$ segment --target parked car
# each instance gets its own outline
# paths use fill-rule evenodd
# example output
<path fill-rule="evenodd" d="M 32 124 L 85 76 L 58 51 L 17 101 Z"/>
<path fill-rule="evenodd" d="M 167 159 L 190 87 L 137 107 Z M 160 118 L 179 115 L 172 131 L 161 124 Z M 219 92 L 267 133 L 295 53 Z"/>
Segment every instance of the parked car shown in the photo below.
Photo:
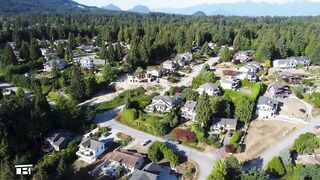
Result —
<path fill-rule="evenodd" d="M 314 127 L 314 130 L 316 130 L 320 129 L 320 125 L 318 125 Z"/>
<path fill-rule="evenodd" d="M 170 143 L 174 145 L 179 145 L 181 143 L 179 141 L 169 140 L 168 143 Z"/>
<path fill-rule="evenodd" d="M 139 145 L 144 146 L 150 143 L 152 141 L 150 140 L 145 140 Z"/>
<path fill-rule="evenodd" d="M 228 137 L 232 137 L 233 135 L 234 134 L 230 132 L 228 135 L 230 136 Z"/>
<path fill-rule="evenodd" d="M 306 113 L 306 110 L 304 109 L 299 109 L 300 112 L 305 113 Z"/>

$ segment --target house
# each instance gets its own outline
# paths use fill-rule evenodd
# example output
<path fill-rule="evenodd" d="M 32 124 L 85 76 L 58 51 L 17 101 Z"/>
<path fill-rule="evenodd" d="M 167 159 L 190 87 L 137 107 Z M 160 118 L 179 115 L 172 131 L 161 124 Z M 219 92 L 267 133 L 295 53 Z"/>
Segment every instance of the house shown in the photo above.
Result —
<path fill-rule="evenodd" d="M 178 180 L 177 175 L 176 177 L 175 172 L 170 169 L 170 167 L 161 166 L 155 162 L 152 162 L 148 164 L 141 170 L 136 170 L 129 179 L 130 180 Z"/>
<path fill-rule="evenodd" d="M 164 62 L 163 61 L 162 67 L 168 71 L 175 71 L 177 66 L 176 65 L 173 61 L 169 60 L 168 60 Z"/>
<path fill-rule="evenodd" d="M 82 160 L 90 164 L 97 160 L 106 150 L 106 147 L 104 143 L 96 140 L 90 139 L 84 139 L 79 146 L 79 150 L 76 153 L 80 160 Z"/>
<path fill-rule="evenodd" d="M 68 43 L 68 40 L 66 39 L 62 39 L 58 40 L 56 40 L 52 43 L 56 46 L 60 43 L 63 47 L 64 46 Z"/>
<path fill-rule="evenodd" d="M 219 133 L 224 131 L 235 132 L 237 128 L 237 121 L 236 119 L 224 118 L 214 118 L 213 120 L 213 124 L 210 129 L 214 131 Z"/>
<path fill-rule="evenodd" d="M 58 69 L 61 70 L 62 70 L 66 68 L 68 64 L 62 59 L 55 59 L 48 61 L 43 64 L 44 70 L 44 71 L 49 72 L 51 72 L 54 65 L 55 64 L 56 64 Z"/>
<path fill-rule="evenodd" d="M 252 57 L 255 52 L 251 50 L 247 50 L 249 51 L 240 51 L 235 54 L 234 59 L 234 63 L 237 64 L 251 61 L 252 59 Z"/>
<path fill-rule="evenodd" d="M 96 66 L 102 66 L 106 64 L 107 62 L 106 60 L 98 59 L 94 59 L 96 58 L 85 56 L 87 57 L 76 57 L 74 58 L 74 62 L 76 62 L 80 64 L 81 68 L 90 69 L 88 70 L 95 69 Z"/>
<path fill-rule="evenodd" d="M 155 78 L 161 78 L 164 74 L 164 69 L 158 68 L 160 69 L 147 70 L 147 74 L 149 74 Z"/>
<path fill-rule="evenodd" d="M 284 84 L 271 84 L 273 85 L 269 85 L 268 89 L 267 87 L 267 92 L 274 98 L 284 98 L 288 97 L 291 92 L 290 87 L 288 85 Z"/>
<path fill-rule="evenodd" d="M 300 56 L 298 57 L 289 57 L 285 59 L 278 59 L 273 61 L 273 67 L 279 69 L 291 69 L 295 68 L 299 65 L 306 67 L 310 66 L 312 62 L 310 58 L 304 56 Z"/>
<path fill-rule="evenodd" d="M 240 80 L 235 77 L 229 76 L 228 76 L 221 78 L 220 83 L 220 84 L 223 89 L 231 89 L 235 90 L 240 87 Z"/>
<path fill-rule="evenodd" d="M 7 44 L 13 49 L 11 50 L 16 50 L 17 48 L 17 46 L 15 42 L 7 42 Z"/>
<path fill-rule="evenodd" d="M 258 100 L 255 114 L 260 118 L 268 118 L 272 117 L 276 115 L 278 110 L 279 102 L 270 98 L 265 96 L 261 96 Z"/>
<path fill-rule="evenodd" d="M 246 63 L 244 66 L 239 69 L 242 72 L 248 73 L 248 72 L 256 74 L 259 73 L 260 69 L 261 71 L 261 65 L 260 63 L 255 61 L 251 61 L 251 62 Z"/>
<path fill-rule="evenodd" d="M 146 110 L 150 112 L 156 111 L 164 113 L 165 112 L 169 112 L 173 109 L 181 104 L 181 103 L 185 98 L 184 94 L 178 93 L 173 96 L 155 96 L 152 100 L 151 104 L 146 107 Z"/>
<path fill-rule="evenodd" d="M 151 82 L 153 78 L 152 79 L 152 75 L 147 73 L 148 72 L 140 72 L 142 73 L 135 72 L 137 73 L 129 74 L 127 77 L 130 83 L 140 83 L 147 82 L 147 83 Z"/>
<path fill-rule="evenodd" d="M 83 51 L 87 53 L 91 53 L 96 51 L 100 49 L 99 48 L 98 46 L 91 45 L 93 44 L 87 45 L 81 44 L 83 45 L 81 45 L 78 47 L 76 48 Z"/>
<path fill-rule="evenodd" d="M 219 88 L 216 84 L 210 83 L 206 83 L 202 85 L 197 89 L 197 91 L 200 95 L 201 94 L 204 92 L 208 94 L 210 96 L 218 96 L 221 92 Z"/>
<path fill-rule="evenodd" d="M 115 149 L 107 160 L 105 164 L 102 168 L 103 171 L 109 174 L 113 174 L 116 167 L 122 167 L 126 169 L 131 173 L 133 173 L 136 169 L 140 169 L 142 166 L 144 162 L 145 158 L 145 156 L 139 153 L 134 152 L 122 149 Z"/>
<path fill-rule="evenodd" d="M 278 75 L 281 79 L 288 83 L 293 84 L 301 84 L 302 82 L 302 76 L 294 74 L 290 72 L 279 72 Z"/>
<path fill-rule="evenodd" d="M 197 103 L 196 101 L 191 101 L 187 100 L 184 106 L 184 107 L 181 108 L 181 116 L 186 119 L 189 120 L 195 121 L 196 112 L 195 111 Z"/>
<path fill-rule="evenodd" d="M 74 134 L 71 133 L 66 131 L 58 131 L 51 133 L 46 139 L 46 140 L 55 151 L 60 151 L 65 148 L 66 148 L 69 142 L 73 139 L 74 139 Z"/>

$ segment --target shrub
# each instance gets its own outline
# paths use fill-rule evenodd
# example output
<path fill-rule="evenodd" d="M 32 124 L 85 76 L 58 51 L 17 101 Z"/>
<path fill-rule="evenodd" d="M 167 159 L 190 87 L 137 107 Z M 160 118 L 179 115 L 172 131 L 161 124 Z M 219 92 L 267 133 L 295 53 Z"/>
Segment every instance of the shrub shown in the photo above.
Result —
<path fill-rule="evenodd" d="M 166 144 L 162 142 L 157 141 L 153 143 L 149 149 L 148 154 L 149 159 L 156 162 L 162 159 L 163 158 L 169 162 L 173 165 L 175 166 L 179 164 L 179 156 L 170 149 L 168 148 Z"/>
<path fill-rule="evenodd" d="M 310 133 L 304 133 L 306 134 L 301 134 L 294 142 L 293 146 L 292 146 L 291 150 L 295 150 L 296 151 L 300 154 L 306 153 L 310 153 L 314 151 L 313 150 L 319 147 L 320 143 L 320 139 L 315 136 L 317 135 Z"/>
<path fill-rule="evenodd" d="M 197 88 L 203 84 L 208 83 L 214 83 L 216 79 L 216 77 L 214 73 L 214 72 L 209 71 L 205 70 L 203 70 L 199 75 L 193 78 L 192 83 L 192 88 Z"/>
<path fill-rule="evenodd" d="M 235 145 L 238 144 L 242 135 L 242 132 L 240 131 L 236 131 L 233 135 L 229 142 L 229 144 Z"/>
<path fill-rule="evenodd" d="M 126 146 L 133 140 L 134 140 L 132 137 L 123 133 L 120 132 L 115 135 L 120 139 L 121 147 L 125 147 Z"/>
<path fill-rule="evenodd" d="M 201 142 L 202 141 L 203 141 L 205 137 L 204 130 L 197 124 L 192 124 L 191 127 L 191 131 L 195 133 L 197 141 Z"/>
<path fill-rule="evenodd" d="M 190 143 L 195 142 L 196 138 L 195 139 L 195 135 L 192 131 L 181 129 L 175 129 L 172 133 L 173 138 L 179 141 L 185 142 L 186 143 Z"/>
<path fill-rule="evenodd" d="M 271 159 L 271 160 L 268 164 L 268 170 L 272 176 L 273 175 L 279 177 L 283 176 L 285 174 L 285 170 L 284 166 L 281 161 L 280 157 L 276 156 Z"/>
<path fill-rule="evenodd" d="M 136 109 L 130 109 L 124 108 L 122 113 L 125 118 L 131 121 L 132 121 L 138 118 L 138 113 Z"/>

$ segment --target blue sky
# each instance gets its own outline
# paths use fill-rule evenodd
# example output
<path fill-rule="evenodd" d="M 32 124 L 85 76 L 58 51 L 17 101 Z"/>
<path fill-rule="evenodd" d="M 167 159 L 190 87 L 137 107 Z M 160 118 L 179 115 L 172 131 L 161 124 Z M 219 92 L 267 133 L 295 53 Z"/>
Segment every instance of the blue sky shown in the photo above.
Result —
<path fill-rule="evenodd" d="M 125 10 L 129 9 L 138 4 L 146 5 L 147 6 L 152 9 L 157 8 L 169 7 L 176 8 L 182 8 L 196 5 L 208 3 L 209 4 L 219 3 L 223 3 L 244 2 L 249 0 L 75 0 L 75 1 L 85 5 L 97 6 L 98 7 L 104 6 L 110 4 L 114 4 Z M 320 2 L 320 0 L 250 0 L 253 2 L 260 2 L 281 3 L 287 3 L 297 1 L 303 2 L 307 1 L 316 2 Z"/>

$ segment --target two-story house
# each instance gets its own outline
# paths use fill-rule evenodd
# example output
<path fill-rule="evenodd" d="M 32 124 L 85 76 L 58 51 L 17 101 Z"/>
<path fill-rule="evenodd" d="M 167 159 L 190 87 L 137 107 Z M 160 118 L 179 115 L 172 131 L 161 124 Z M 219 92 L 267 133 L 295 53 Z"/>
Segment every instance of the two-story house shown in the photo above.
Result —
<path fill-rule="evenodd" d="M 291 92 L 290 87 L 288 85 L 284 84 L 272 84 L 268 86 L 267 91 L 271 96 L 271 97 L 276 98 L 284 98 L 288 97 Z"/>
<path fill-rule="evenodd" d="M 133 173 L 136 169 L 140 169 L 143 165 L 145 158 L 145 156 L 139 153 L 134 152 L 122 149 L 117 149 L 112 152 L 112 153 L 105 164 L 102 168 L 103 171 L 112 171 L 108 173 L 112 174 L 114 167 L 119 167 L 119 166 L 123 167 L 128 170 L 129 170 L 130 173 Z"/>
<path fill-rule="evenodd" d="M 76 153 L 80 160 L 84 161 L 90 164 L 97 160 L 106 150 L 106 148 L 105 143 L 96 140 L 90 139 L 84 139 L 79 146 L 79 149 Z"/>
<path fill-rule="evenodd" d="M 249 51 L 240 51 L 235 54 L 234 59 L 234 63 L 237 64 L 251 61 L 252 59 L 252 57 L 255 52 L 251 50 L 247 50 Z"/>
<path fill-rule="evenodd" d="M 44 70 L 44 71 L 49 72 L 51 72 L 54 66 L 56 65 L 59 70 L 62 70 L 66 68 L 68 64 L 62 59 L 53 59 L 51 60 L 50 60 L 46 62 L 43 64 Z"/>
<path fill-rule="evenodd" d="M 277 59 L 273 61 L 273 67 L 279 69 L 291 69 L 295 68 L 299 65 L 303 66 L 301 67 L 306 67 L 310 66 L 312 62 L 310 58 L 304 56 L 300 56 L 298 57 L 289 57 L 285 59 Z"/>
<path fill-rule="evenodd" d="M 185 98 L 185 96 L 184 95 L 180 93 L 177 93 L 173 96 L 155 96 L 152 100 L 151 104 L 146 107 L 146 110 L 150 112 L 151 112 L 155 111 L 164 113 L 165 112 L 169 112 L 173 109 L 180 105 L 181 103 Z"/>
<path fill-rule="evenodd" d="M 235 77 L 230 76 L 226 76 L 222 78 L 221 77 L 220 84 L 223 89 L 230 89 L 235 90 L 239 88 L 240 86 L 240 80 Z"/>
<path fill-rule="evenodd" d="M 255 114 L 260 118 L 268 118 L 273 117 L 277 114 L 278 110 L 279 102 L 275 100 L 268 97 L 262 96 L 258 99 L 258 100 Z"/>
<path fill-rule="evenodd" d="M 237 128 L 237 121 L 236 119 L 224 118 L 214 118 L 213 120 L 213 124 L 210 129 L 218 133 L 225 131 L 225 130 L 229 132 L 235 132 Z"/>
<path fill-rule="evenodd" d="M 221 92 L 219 87 L 216 84 L 212 83 L 206 83 L 202 85 L 197 89 L 197 91 L 200 95 L 205 92 L 206 93 L 210 96 L 219 96 Z"/>
<path fill-rule="evenodd" d="M 185 104 L 184 107 L 181 108 L 181 114 L 182 118 L 186 119 L 187 120 L 195 121 L 196 112 L 195 111 L 197 103 L 196 101 L 192 101 L 188 100 Z"/>
<path fill-rule="evenodd" d="M 129 82 L 132 83 L 140 83 L 151 82 L 153 79 L 152 75 L 146 72 L 140 72 L 142 73 L 135 72 L 137 73 L 129 74 L 127 77 Z"/>

